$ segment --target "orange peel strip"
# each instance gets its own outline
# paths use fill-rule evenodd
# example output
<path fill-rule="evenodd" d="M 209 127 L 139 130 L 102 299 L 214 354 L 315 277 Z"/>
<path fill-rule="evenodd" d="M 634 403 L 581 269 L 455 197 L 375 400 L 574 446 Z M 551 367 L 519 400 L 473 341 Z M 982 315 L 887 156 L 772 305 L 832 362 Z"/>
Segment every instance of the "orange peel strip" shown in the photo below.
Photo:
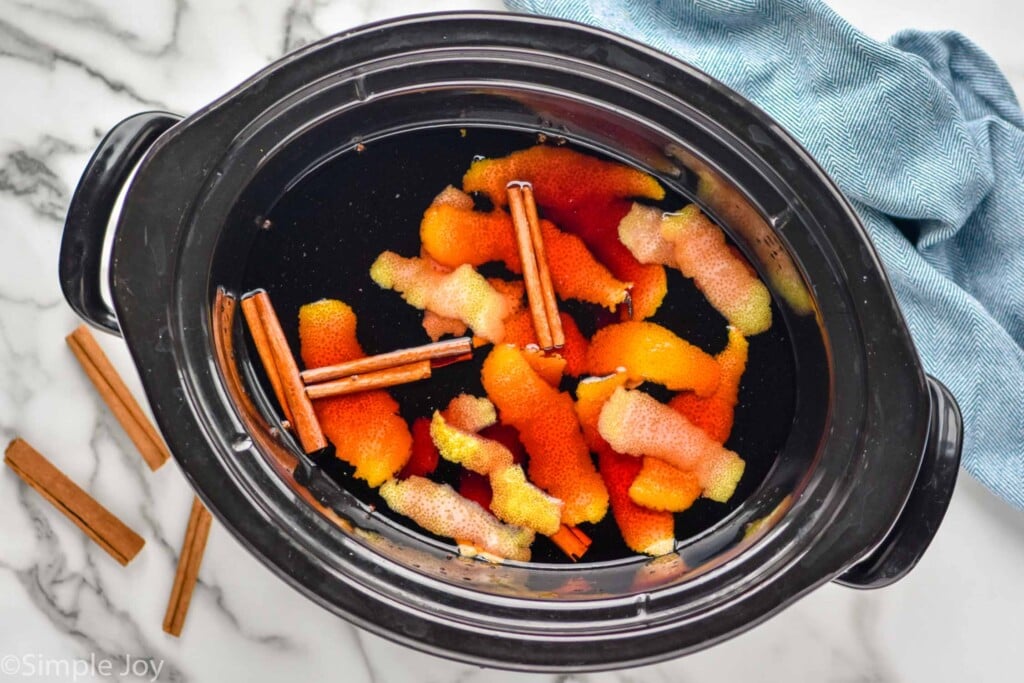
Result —
<path fill-rule="evenodd" d="M 460 320 L 441 316 L 429 310 L 425 310 L 422 325 L 431 340 L 437 342 L 443 335 L 462 336 L 467 332 L 467 325 Z M 508 281 L 498 278 L 487 278 L 487 282 L 508 301 L 510 314 L 514 314 L 522 309 L 522 300 L 525 294 L 525 289 L 522 281 Z"/>
<path fill-rule="evenodd" d="M 539 349 L 531 346 L 522 350 L 523 355 L 534 371 L 553 387 L 558 387 L 564 374 L 567 363 L 565 358 L 557 354 L 547 355 Z"/>
<path fill-rule="evenodd" d="M 500 519 L 508 523 L 529 528 L 546 535 L 554 534 L 560 528 L 563 506 L 562 501 L 548 495 L 528 480 L 521 466 L 512 465 L 490 473 L 489 480 L 493 496 L 490 505 L 491 511 Z"/>
<path fill-rule="evenodd" d="M 377 487 L 400 471 L 406 464 L 412 452 L 412 436 L 406 423 L 398 414 L 398 405 L 386 390 L 376 390 L 314 401 L 314 409 L 324 434 L 334 444 L 337 456 L 355 467 L 354 476 L 364 480 L 372 487 Z M 299 313 L 299 334 L 302 359 L 307 368 L 324 367 L 365 356 L 356 336 L 357 317 L 349 306 L 339 300 L 322 300 L 302 307 Z"/>
<path fill-rule="evenodd" d="M 628 321 L 603 327 L 592 338 L 587 355 L 587 368 L 593 375 L 603 375 L 615 372 L 618 367 L 624 367 L 631 381 L 637 382 L 645 380 L 661 384 L 672 390 L 693 390 L 701 396 L 712 395 L 719 383 L 720 368 L 714 357 L 679 337 L 665 327 L 651 322 Z"/>
<path fill-rule="evenodd" d="M 662 210 L 639 203 L 633 203 L 631 209 L 618 224 L 618 235 L 620 241 L 640 263 L 675 266 L 675 248 L 673 243 L 663 237 L 661 232 L 663 215 Z"/>
<path fill-rule="evenodd" d="M 455 463 L 480 474 L 488 475 L 495 471 L 512 466 L 512 454 L 507 448 L 498 442 L 484 438 L 449 424 L 440 411 L 435 411 L 431 423 L 431 436 L 442 457 L 451 462 Z"/>
<path fill-rule="evenodd" d="M 502 521 L 532 529 L 545 534 L 555 533 L 560 525 L 562 501 L 548 495 L 528 481 L 521 467 L 513 463 L 513 454 L 502 444 L 448 424 L 440 412 L 435 412 L 431 425 L 431 435 L 442 456 L 446 459 L 481 475 L 487 475 L 492 496 L 489 503 L 490 510 Z"/>
<path fill-rule="evenodd" d="M 628 380 L 626 373 L 619 372 L 602 378 L 589 378 L 580 382 L 577 388 L 576 410 L 586 438 L 591 449 L 598 453 L 600 472 L 609 492 L 611 509 L 622 536 L 628 547 L 636 552 L 654 555 L 661 555 L 672 551 L 675 545 L 674 530 L 674 519 L 671 513 L 657 511 L 643 507 L 630 498 L 630 489 L 642 467 L 641 459 L 616 453 L 599 433 L 598 422 L 602 408 L 611 395 L 625 385 Z M 643 463 L 653 460 L 645 457 Z"/>
<path fill-rule="evenodd" d="M 445 420 L 452 426 L 467 432 L 476 433 L 497 423 L 496 409 L 491 401 L 485 397 L 477 397 L 463 392 L 452 399 L 442 413 Z"/>
<path fill-rule="evenodd" d="M 425 529 L 440 536 L 459 540 L 487 553 L 502 558 L 525 561 L 530 559 L 530 547 L 535 535 L 533 530 L 502 523 L 478 504 L 463 497 L 448 485 L 435 483 L 423 477 L 414 476 L 402 481 L 390 479 L 380 487 L 380 494 L 392 510 L 411 519 Z"/>
<path fill-rule="evenodd" d="M 414 420 L 411 428 L 412 440 L 411 455 L 398 476 L 403 479 L 412 476 L 426 476 L 430 474 L 436 469 L 440 455 L 430 435 L 430 420 L 425 417 L 419 417 Z"/>
<path fill-rule="evenodd" d="M 596 258 L 620 281 L 632 283 L 629 301 L 633 320 L 641 320 L 652 316 L 658 309 L 667 293 L 667 279 L 664 267 L 657 264 L 641 264 L 618 239 L 617 231 L 620 221 L 629 212 L 632 202 L 618 199 L 596 200 L 583 205 L 559 204 L 544 207 L 549 218 L 564 230 L 580 237 Z"/>
<path fill-rule="evenodd" d="M 664 555 L 675 549 L 674 519 L 671 513 L 652 510 L 636 504 L 629 495 L 629 489 L 641 467 L 641 461 L 637 458 L 617 453 L 607 446 L 598 452 L 599 467 L 609 491 L 612 512 L 626 545 L 633 551 L 654 556 Z"/>
<path fill-rule="evenodd" d="M 664 198 L 664 189 L 652 176 L 626 165 L 602 160 L 567 148 L 538 145 L 500 158 L 476 160 L 463 177 L 463 190 L 467 192 L 481 192 L 487 195 L 496 206 L 504 206 L 506 187 L 510 181 L 517 180 L 532 183 L 538 204 L 545 207 L 553 202 L 574 203 L 590 200 L 596 197 L 614 197 L 619 198 L 640 197 L 658 200 Z"/>
<path fill-rule="evenodd" d="M 749 343 L 736 328 L 729 327 L 727 347 L 715 356 L 721 370 L 721 377 L 719 385 L 714 394 L 708 397 L 701 397 L 691 393 L 682 393 L 674 397 L 668 404 L 705 432 L 714 440 L 724 444 L 728 439 L 732 430 L 735 406 L 738 402 L 740 383 L 747 363 Z"/>
<path fill-rule="evenodd" d="M 497 207 L 505 204 L 505 186 L 512 180 L 531 182 L 536 200 L 551 221 L 562 229 L 580 237 L 592 253 L 620 282 L 633 284 L 631 291 L 633 319 L 644 319 L 654 314 L 666 294 L 667 286 L 664 270 L 660 265 L 641 265 L 618 240 L 617 226 L 632 206 L 628 199 L 634 197 L 658 200 L 664 198 L 664 189 L 653 177 L 636 169 L 618 163 L 605 161 L 565 148 L 537 146 L 497 159 L 485 159 L 474 162 L 463 178 L 463 189 L 468 192 L 484 192 Z"/>
<path fill-rule="evenodd" d="M 745 464 L 738 454 L 723 447 L 673 409 L 643 392 L 618 388 L 602 408 L 598 423 L 599 433 L 616 452 L 636 456 L 645 455 L 659 458 L 680 469 L 695 472 L 705 497 L 723 503 L 731 497 L 744 470 Z"/>
<path fill-rule="evenodd" d="M 564 502 L 562 522 L 573 526 L 583 522 L 597 522 L 607 513 L 608 493 L 592 462 L 577 421 L 572 398 L 552 387 L 532 369 L 522 353 L 512 345 L 501 344 L 495 347 L 484 361 L 482 379 L 485 390 L 498 409 L 501 421 L 516 428 L 529 456 L 528 469 L 530 480 L 550 494 Z"/>
<path fill-rule="evenodd" d="M 561 311 L 559 315 L 565 337 L 565 345 L 555 353 L 565 359 L 566 363 L 565 372 L 573 377 L 586 373 L 586 356 L 588 343 L 571 316 Z M 529 312 L 524 310 L 513 314 L 505 322 L 505 336 L 502 342 L 514 345 L 522 349 L 532 346 L 537 346 L 538 342 Z"/>
<path fill-rule="evenodd" d="M 696 205 L 691 204 L 676 214 L 666 214 L 662 223 L 662 236 L 673 243 L 676 265 L 685 276 L 693 279 L 710 304 L 746 336 L 752 336 L 768 330 L 772 324 L 771 297 L 766 286 L 755 276 L 750 273 L 749 266 L 729 248 L 722 230 L 707 218 Z"/>
<path fill-rule="evenodd" d="M 371 278 L 380 288 L 396 290 L 408 304 L 422 310 L 430 310 L 443 317 L 459 319 L 477 334 L 492 341 L 500 340 L 504 335 L 503 321 L 512 312 L 508 300 L 469 265 L 460 266 L 450 273 L 441 273 L 434 269 L 428 261 L 420 258 L 405 258 L 386 250 L 379 256 L 370 269 Z"/>
<path fill-rule="evenodd" d="M 682 470 L 660 459 L 644 455 L 640 468 L 628 490 L 630 498 L 637 504 L 649 509 L 673 512 L 681 512 L 686 510 L 701 496 L 702 488 L 696 475 L 691 471 Z"/>
<path fill-rule="evenodd" d="M 493 261 L 501 262 L 514 273 L 523 272 L 511 217 L 501 209 L 485 212 L 445 205 L 429 207 L 421 223 L 420 234 L 424 249 L 439 264 L 452 269 L 467 264 L 475 267 Z M 624 301 L 631 284 L 617 279 L 591 253 L 579 237 L 562 231 L 549 221 L 541 219 L 540 228 L 554 290 L 561 299 L 575 299 L 601 305 L 611 310 Z"/>

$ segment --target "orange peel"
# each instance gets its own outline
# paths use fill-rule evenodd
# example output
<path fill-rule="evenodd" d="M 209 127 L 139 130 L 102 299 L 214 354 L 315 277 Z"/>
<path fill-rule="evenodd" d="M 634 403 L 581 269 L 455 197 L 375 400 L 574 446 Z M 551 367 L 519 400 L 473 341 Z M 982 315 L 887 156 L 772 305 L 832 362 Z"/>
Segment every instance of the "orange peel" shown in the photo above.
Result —
<path fill-rule="evenodd" d="M 492 402 L 485 397 L 477 397 L 463 392 L 452 399 L 442 413 L 445 420 L 454 427 L 468 432 L 477 433 L 486 428 L 496 424 L 497 420 L 496 410 Z"/>
<path fill-rule="evenodd" d="M 460 336 L 465 334 L 468 328 L 461 320 L 441 316 L 429 310 L 424 310 L 422 326 L 432 341 L 438 341 L 443 335 Z M 508 301 L 510 314 L 514 314 L 522 309 L 522 300 L 525 294 L 525 287 L 522 281 L 508 281 L 498 278 L 487 278 L 487 282 Z"/>
<path fill-rule="evenodd" d="M 324 434 L 335 446 L 336 456 L 354 466 L 354 476 L 367 482 L 370 487 L 377 487 L 403 469 L 411 455 L 413 439 L 407 424 L 398 414 L 399 405 L 385 390 L 376 390 L 348 395 L 320 399 L 314 402 L 314 409 Z M 357 317 L 351 308 L 342 301 L 325 299 L 302 307 L 299 312 L 300 354 L 307 368 L 324 367 L 365 356 L 356 336 Z"/>
<path fill-rule="evenodd" d="M 505 206 L 507 182 L 518 180 L 532 183 L 536 202 L 545 211 L 547 218 L 562 229 L 579 237 L 595 257 L 619 281 L 632 284 L 630 295 L 633 319 L 643 319 L 655 314 L 667 291 L 665 272 L 661 266 L 640 264 L 618 240 L 617 225 L 632 207 L 629 198 L 664 199 L 664 190 L 658 181 L 646 173 L 619 163 L 605 161 L 565 148 L 536 146 L 498 159 L 485 159 L 474 162 L 463 178 L 463 189 L 468 192 L 484 192 L 496 206 Z"/>
<path fill-rule="evenodd" d="M 615 372 L 618 367 L 624 367 L 632 382 L 649 381 L 661 384 L 672 390 L 692 390 L 703 397 L 712 394 L 719 384 L 720 369 L 714 358 L 702 350 L 679 337 L 663 326 L 645 321 L 628 321 L 603 327 L 592 338 L 587 354 L 587 369 L 592 374 L 603 375 Z"/>
<path fill-rule="evenodd" d="M 628 213 L 622 218 L 618 225 L 618 236 L 620 241 L 640 263 L 675 266 L 675 250 L 673 242 L 663 237 L 661 230 L 664 211 L 657 208 L 634 202 Z"/>
<path fill-rule="evenodd" d="M 484 362 L 481 379 L 488 396 L 497 407 L 502 422 L 515 427 L 529 456 L 528 469 L 530 480 L 550 494 L 564 502 L 562 522 L 569 525 L 599 521 L 607 513 L 608 493 L 600 476 L 595 469 L 578 423 L 572 398 L 551 386 L 533 370 L 521 352 L 512 345 L 503 344 L 494 347 Z"/>
<path fill-rule="evenodd" d="M 609 492 L 612 514 L 627 546 L 635 552 L 658 556 L 672 552 L 675 548 L 674 519 L 672 513 L 653 510 L 636 504 L 631 498 L 629 492 L 631 485 L 641 468 L 641 462 L 638 458 L 620 454 L 609 448 L 603 448 L 598 453 L 599 468 Z"/>
<path fill-rule="evenodd" d="M 513 453 L 501 443 L 448 424 L 441 412 L 435 412 L 431 424 L 431 436 L 444 459 L 458 464 L 475 473 L 487 476 L 491 494 L 488 507 L 500 519 L 509 523 L 530 528 L 547 535 L 555 533 L 560 525 L 562 501 L 548 495 L 528 481 L 520 466 L 513 463 Z"/>
<path fill-rule="evenodd" d="M 577 377 L 586 372 L 586 358 L 588 343 L 571 316 L 564 312 L 560 312 L 559 316 L 562 323 L 565 340 L 564 346 L 556 351 L 556 355 L 560 356 L 566 360 L 565 372 L 571 376 Z M 505 336 L 502 342 L 514 345 L 522 349 L 532 346 L 537 346 L 538 342 L 534 328 L 530 311 L 524 309 L 513 314 L 505 321 Z"/>
<path fill-rule="evenodd" d="M 641 391 L 620 388 L 615 391 L 602 408 L 598 423 L 599 433 L 616 452 L 636 456 L 645 455 L 659 458 L 682 470 L 692 471 L 696 475 L 704 496 L 719 502 L 725 502 L 731 497 L 744 470 L 745 464 L 738 454 L 723 447 L 673 409 Z"/>
<path fill-rule="evenodd" d="M 702 494 L 702 487 L 696 475 L 691 471 L 682 470 L 658 458 L 648 456 L 644 456 L 638 472 L 629 488 L 628 494 L 634 503 L 650 509 L 672 512 L 682 512 L 689 508 Z"/>
<path fill-rule="evenodd" d="M 691 278 L 711 305 L 746 336 L 752 336 L 768 330 L 772 323 L 771 296 L 766 286 L 756 276 L 751 274 L 749 267 L 726 243 L 723 231 L 706 217 L 696 205 L 691 204 L 676 214 L 666 214 L 662 222 L 662 236 L 673 243 L 676 265 L 684 276 Z"/>
<path fill-rule="evenodd" d="M 679 394 L 671 399 L 668 405 L 682 414 L 692 423 L 707 433 L 713 440 L 724 444 L 731 434 L 734 418 L 734 410 L 738 402 L 740 383 L 747 363 L 749 343 L 736 328 L 729 327 L 727 347 L 715 356 L 721 370 L 719 386 L 711 396 L 703 397 L 688 392 Z"/>
<path fill-rule="evenodd" d="M 442 457 L 451 462 L 461 465 L 467 469 L 485 475 L 512 465 L 512 453 L 499 442 L 484 438 L 472 432 L 450 425 L 440 411 L 435 411 L 431 423 L 430 434 Z"/>
<path fill-rule="evenodd" d="M 450 335 L 455 337 L 464 335 L 468 329 L 465 323 L 459 320 L 442 316 L 435 313 L 429 310 L 424 310 L 422 325 L 429 338 L 435 342 L 445 335 Z"/>
<path fill-rule="evenodd" d="M 622 198 L 639 197 L 659 200 L 664 198 L 664 188 L 651 176 L 636 169 L 619 163 L 607 161 L 566 148 L 537 145 L 500 158 L 476 160 L 463 177 L 463 190 L 467 192 L 483 192 L 497 207 L 506 205 L 506 187 L 510 181 L 531 182 L 538 205 L 546 206 L 554 202 L 574 203 L 608 197 Z"/>
<path fill-rule="evenodd" d="M 558 387 L 564 374 L 567 363 L 566 359 L 557 354 L 548 355 L 538 348 L 530 346 L 522 350 L 523 356 L 538 375 L 542 377 L 547 383 L 554 387 Z"/>
<path fill-rule="evenodd" d="M 598 429 L 598 421 L 603 405 L 613 393 L 627 383 L 628 378 L 625 372 L 619 372 L 605 377 L 584 379 L 577 387 L 576 411 L 589 447 L 598 454 L 599 471 L 608 490 L 613 517 L 627 546 L 634 551 L 651 555 L 661 555 L 672 551 L 675 545 L 674 530 L 674 519 L 671 513 L 660 512 L 642 507 L 632 500 L 629 491 L 642 465 L 641 460 L 632 456 L 617 454 L 601 436 Z M 644 463 L 652 459 L 644 458 Z"/>
<path fill-rule="evenodd" d="M 426 476 L 430 474 L 436 469 L 440 455 L 430 435 L 430 420 L 425 417 L 418 417 L 413 422 L 411 428 L 412 442 L 411 455 L 398 476 L 403 479 L 412 476 Z"/>
<path fill-rule="evenodd" d="M 388 479 L 379 489 L 381 496 L 392 510 L 411 519 L 425 529 L 437 535 L 458 540 L 459 544 L 468 544 L 488 554 L 501 558 L 528 561 L 530 557 L 530 546 L 535 536 L 534 530 L 503 523 L 476 503 L 460 495 L 451 486 L 436 483 L 420 476 L 413 476 L 403 480 Z"/>
<path fill-rule="evenodd" d="M 641 320 L 652 316 L 659 308 L 667 293 L 667 279 L 664 267 L 657 264 L 641 264 L 619 240 L 617 233 L 618 226 L 623 217 L 627 215 L 633 205 L 630 201 L 619 199 L 594 200 L 585 204 L 558 203 L 545 207 L 548 217 L 563 229 L 580 237 L 598 260 L 619 280 L 632 283 L 629 294 L 630 319 Z"/>
<path fill-rule="evenodd" d="M 557 532 L 561 524 L 563 502 L 547 494 L 528 480 L 521 466 L 512 465 L 490 473 L 489 478 L 492 494 L 490 509 L 500 519 L 508 523 L 532 529 L 544 535 L 551 535 Z"/>
<path fill-rule="evenodd" d="M 512 312 L 508 300 L 469 265 L 460 266 L 450 273 L 437 272 L 428 261 L 421 258 L 405 258 L 386 250 L 376 260 L 370 270 L 371 278 L 379 287 L 398 291 L 407 303 L 421 310 L 430 310 L 443 317 L 459 319 L 477 334 L 492 341 L 500 340 L 504 335 L 504 320 Z"/>
<path fill-rule="evenodd" d="M 466 264 L 476 267 L 494 261 L 501 262 L 513 273 L 522 273 L 522 267 L 511 217 L 500 209 L 482 212 L 450 205 L 433 205 L 427 209 L 420 227 L 421 240 L 426 253 L 443 267 L 454 268 Z M 575 299 L 600 305 L 612 310 L 626 299 L 630 284 L 617 279 L 593 256 L 579 237 L 562 231 L 549 221 L 541 220 L 540 227 L 553 286 L 556 293 L 561 299 Z"/>

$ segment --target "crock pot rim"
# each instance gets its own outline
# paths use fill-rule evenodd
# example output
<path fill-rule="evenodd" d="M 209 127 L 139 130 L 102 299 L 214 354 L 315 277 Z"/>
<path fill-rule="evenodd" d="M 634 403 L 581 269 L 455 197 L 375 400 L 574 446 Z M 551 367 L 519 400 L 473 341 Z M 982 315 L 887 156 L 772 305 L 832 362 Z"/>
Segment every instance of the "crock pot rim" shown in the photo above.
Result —
<path fill-rule="evenodd" d="M 173 397 L 168 397 L 166 389 L 158 386 L 161 382 L 178 377 L 178 350 L 172 322 L 175 316 L 164 297 L 162 305 L 142 305 L 145 300 L 161 303 L 157 288 L 144 292 L 136 285 L 141 282 L 152 282 L 153 264 L 130 262 L 120 256 L 132 252 L 131 244 L 138 241 L 137 231 L 151 223 L 145 218 L 159 218 L 169 198 L 166 187 L 158 201 L 153 195 L 142 201 L 147 187 L 157 180 L 160 163 L 169 163 L 175 145 L 181 150 L 188 135 L 212 113 L 227 106 L 250 88 L 267 86 L 266 82 L 279 70 L 357 35 L 425 21 L 422 16 L 377 24 L 326 39 L 289 56 L 271 66 L 161 138 L 144 162 L 128 195 L 119 225 L 112 263 L 112 288 L 119 319 L 138 367 L 145 369 L 143 381 L 154 405 L 157 417 L 184 470 L 219 517 L 232 519 L 232 531 L 258 555 L 264 552 L 252 542 L 261 528 L 238 518 L 238 510 L 228 515 L 225 501 L 206 495 L 211 472 L 204 475 L 203 458 L 192 453 L 191 448 L 201 449 L 203 434 L 192 425 L 187 429 L 181 429 L 180 416 L 188 413 L 188 401 L 182 386 L 175 388 Z M 426 21 L 436 29 L 445 22 L 451 35 L 458 21 L 504 24 L 522 27 L 523 22 L 587 32 L 596 39 L 611 41 L 622 47 L 638 51 L 669 66 L 698 75 L 711 82 L 707 76 L 628 40 L 589 28 L 549 19 L 523 18 L 503 14 L 458 13 L 428 16 Z M 857 557 L 846 556 L 840 561 L 834 558 L 823 575 L 809 580 L 786 598 L 785 602 L 833 575 Z M 832 197 L 845 212 L 851 224 L 860 230 L 861 240 L 866 238 L 852 211 L 806 154 L 798 147 L 793 150 L 803 155 L 820 177 L 819 181 L 834 193 Z M 315 568 L 295 566 L 289 579 L 294 585 L 315 573 Z M 624 660 L 615 663 L 623 666 L 657 659 L 674 653 L 670 643 L 664 651 L 636 660 Z M 422 642 L 388 630 L 383 634 L 423 649 Z M 380 625 L 350 612 L 348 617 L 380 633 Z M 162 245 L 167 248 L 162 265 L 166 268 L 179 244 Z M 481 663 L 495 664 L 495 660 L 469 657 L 463 651 L 449 654 Z M 891 302 L 884 313 L 893 312 L 895 321 L 905 335 L 905 327 Z M 579 661 L 578 668 L 599 668 L 608 666 L 608 661 L 591 664 Z M 531 664 L 531 669 L 563 668 L 565 664 Z M 205 168 L 190 179 L 193 185 L 212 169 Z M 781 602 L 766 610 L 760 618 L 766 618 Z M 923 376 L 918 367 L 915 373 L 923 389 Z M 873 529 L 873 537 L 884 533 L 885 529 Z M 904 341 L 912 357 L 913 351 L 908 338 Z M 271 567 L 285 577 L 283 567 Z M 883 281 L 884 294 L 892 295 Z M 720 86 L 716 86 L 725 94 L 735 96 Z M 725 637 L 733 631 L 725 630 L 720 637 Z M 189 200 L 182 196 L 183 206 Z M 919 421 L 919 414 L 910 421 Z M 338 605 L 329 605 L 337 612 Z"/>

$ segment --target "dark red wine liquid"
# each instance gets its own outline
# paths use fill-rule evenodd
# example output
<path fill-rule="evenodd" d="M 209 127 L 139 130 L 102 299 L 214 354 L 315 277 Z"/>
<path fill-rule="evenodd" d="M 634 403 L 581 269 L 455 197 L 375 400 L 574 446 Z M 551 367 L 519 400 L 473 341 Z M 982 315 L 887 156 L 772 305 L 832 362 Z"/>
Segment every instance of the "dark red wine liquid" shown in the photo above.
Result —
<path fill-rule="evenodd" d="M 351 306 L 358 316 L 358 339 L 369 355 L 430 342 L 421 325 L 423 313 L 405 303 L 396 292 L 379 289 L 369 277 L 369 266 L 386 249 L 408 257 L 420 255 L 419 224 L 424 211 L 447 184 L 458 186 L 474 157 L 499 157 L 537 144 L 537 136 L 518 131 L 486 128 L 438 128 L 401 134 L 368 143 L 360 150 L 343 153 L 304 177 L 277 202 L 254 241 L 244 280 L 245 289 L 267 289 L 298 359 L 298 312 L 301 305 L 323 298 L 339 298 Z M 726 517 L 756 489 L 771 467 L 785 441 L 792 421 L 794 400 L 794 368 L 792 348 L 783 321 L 776 312 L 772 329 L 749 339 L 749 360 L 742 382 L 732 435 L 725 445 L 742 455 L 747 467 L 733 498 L 725 504 L 700 499 L 688 510 L 676 515 L 676 539 L 689 538 Z M 726 345 L 726 321 L 711 307 L 690 280 L 668 268 L 668 296 L 652 319 L 711 354 L 719 352 Z M 489 347 L 477 349 L 474 361 L 441 368 L 428 380 L 391 389 L 407 422 L 445 407 L 460 392 L 484 396 L 479 371 Z M 381 513 L 409 526 L 413 522 L 389 511 L 376 492 L 350 476 L 352 468 L 331 453 L 317 458 L 317 464 L 335 481 Z M 601 523 L 581 527 L 594 541 L 583 562 L 605 560 L 635 555 L 624 545 L 610 510 Z M 559 303 L 588 337 L 610 318 L 600 307 L 572 301 Z M 533 547 L 533 562 L 562 563 L 569 561 L 547 538 L 538 535 Z M 442 460 L 432 479 L 458 486 L 459 468 Z M 693 200 L 666 187 L 668 195 L 658 206 L 675 211 Z M 666 401 L 671 394 L 648 382 L 642 389 Z M 486 276 L 508 274 L 492 263 L 480 269 Z M 561 388 L 574 396 L 575 379 L 566 377 Z M 271 389 L 261 374 L 268 396 Z"/>

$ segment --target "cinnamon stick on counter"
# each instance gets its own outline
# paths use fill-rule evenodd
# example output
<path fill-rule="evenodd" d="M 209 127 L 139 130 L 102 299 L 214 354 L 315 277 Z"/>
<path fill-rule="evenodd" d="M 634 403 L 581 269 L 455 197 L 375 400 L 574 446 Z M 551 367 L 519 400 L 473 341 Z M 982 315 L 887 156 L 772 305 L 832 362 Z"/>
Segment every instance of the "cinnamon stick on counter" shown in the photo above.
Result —
<path fill-rule="evenodd" d="M 138 450 L 152 471 L 158 470 L 168 459 L 169 453 L 158 432 L 130 392 L 122 379 L 85 325 L 81 325 L 65 338 L 67 343 L 90 380 Z"/>
<path fill-rule="evenodd" d="M 135 557 L 145 544 L 144 540 L 71 480 L 26 442 L 17 437 L 7 446 L 4 462 L 29 485 L 80 528 L 84 533 L 122 565 L 126 565 Z"/>
<path fill-rule="evenodd" d="M 193 503 L 185 536 L 183 540 L 174 582 L 169 602 L 163 623 L 163 631 L 176 637 L 180 636 L 197 580 L 213 517 L 196 496 Z"/>

